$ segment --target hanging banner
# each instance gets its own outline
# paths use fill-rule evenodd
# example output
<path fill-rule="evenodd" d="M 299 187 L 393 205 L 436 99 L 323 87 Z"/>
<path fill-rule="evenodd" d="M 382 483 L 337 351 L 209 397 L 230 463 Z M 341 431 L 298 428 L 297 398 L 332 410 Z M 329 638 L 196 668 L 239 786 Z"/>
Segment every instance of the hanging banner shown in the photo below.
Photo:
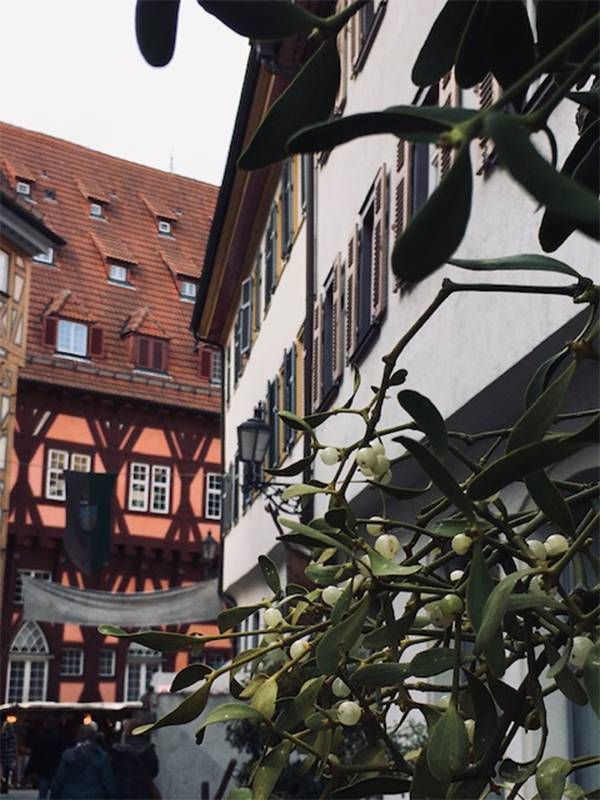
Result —
<path fill-rule="evenodd" d="M 116 475 L 107 473 L 88 473 L 65 470 L 64 475 L 66 486 L 66 526 L 64 538 L 65 550 L 71 561 L 86 575 L 97 575 L 109 559 L 112 522 L 111 506 Z"/>

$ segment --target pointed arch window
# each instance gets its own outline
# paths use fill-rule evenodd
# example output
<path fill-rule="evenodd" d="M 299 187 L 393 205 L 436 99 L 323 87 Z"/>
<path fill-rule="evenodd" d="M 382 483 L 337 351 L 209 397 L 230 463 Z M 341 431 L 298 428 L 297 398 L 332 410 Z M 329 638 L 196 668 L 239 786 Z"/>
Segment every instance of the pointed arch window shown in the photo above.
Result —
<path fill-rule="evenodd" d="M 130 702 L 139 701 L 142 695 L 147 691 L 151 684 L 153 675 L 161 669 L 162 663 L 162 656 L 160 652 L 151 649 L 143 645 L 133 642 L 128 649 L 125 677 L 125 701 Z"/>
<path fill-rule="evenodd" d="M 27 621 L 21 627 L 15 636 L 9 650 L 9 657 L 8 674 L 6 686 L 6 702 L 13 703 L 44 701 L 46 698 L 50 652 L 46 637 L 38 624 L 32 621 Z"/>

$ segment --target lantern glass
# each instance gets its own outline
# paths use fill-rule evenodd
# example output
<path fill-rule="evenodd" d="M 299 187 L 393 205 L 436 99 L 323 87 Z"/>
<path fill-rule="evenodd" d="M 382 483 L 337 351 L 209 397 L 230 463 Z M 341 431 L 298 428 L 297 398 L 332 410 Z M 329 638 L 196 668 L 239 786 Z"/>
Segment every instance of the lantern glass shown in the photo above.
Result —
<path fill-rule="evenodd" d="M 240 461 L 248 463 L 260 465 L 264 460 L 270 440 L 270 430 L 268 424 L 262 420 L 255 417 L 241 424 L 238 428 L 238 456 Z"/>

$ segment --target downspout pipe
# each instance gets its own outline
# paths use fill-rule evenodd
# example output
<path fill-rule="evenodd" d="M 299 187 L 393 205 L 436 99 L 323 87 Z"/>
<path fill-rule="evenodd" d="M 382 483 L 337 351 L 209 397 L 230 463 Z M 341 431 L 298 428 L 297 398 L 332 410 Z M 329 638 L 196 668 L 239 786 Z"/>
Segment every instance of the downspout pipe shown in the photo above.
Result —
<path fill-rule="evenodd" d="M 306 201 L 306 253 L 305 276 L 305 314 L 304 337 L 304 416 L 312 414 L 313 354 L 314 307 L 315 297 L 315 234 L 316 228 L 314 170 L 314 157 L 312 153 L 303 155 L 304 162 Z M 304 521 L 308 521 L 313 516 L 314 502 L 312 498 L 304 505 L 302 516 Z M 303 454 L 305 458 L 311 456 L 311 436 L 309 432 L 305 432 L 303 438 Z M 310 465 L 303 471 L 303 482 L 307 483 L 312 477 L 312 466 Z"/>

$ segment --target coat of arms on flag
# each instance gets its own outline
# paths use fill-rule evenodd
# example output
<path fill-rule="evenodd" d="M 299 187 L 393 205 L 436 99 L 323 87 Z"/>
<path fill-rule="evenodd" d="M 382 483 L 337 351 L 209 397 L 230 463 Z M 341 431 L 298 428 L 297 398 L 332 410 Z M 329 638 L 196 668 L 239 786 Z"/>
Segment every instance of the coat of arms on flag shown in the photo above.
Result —
<path fill-rule="evenodd" d="M 67 493 L 67 512 L 64 542 L 66 552 L 73 563 L 83 572 L 88 575 L 97 575 L 109 559 L 112 522 L 111 508 L 113 491 L 116 476 L 108 473 L 87 473 L 71 471 L 64 471 Z"/>

